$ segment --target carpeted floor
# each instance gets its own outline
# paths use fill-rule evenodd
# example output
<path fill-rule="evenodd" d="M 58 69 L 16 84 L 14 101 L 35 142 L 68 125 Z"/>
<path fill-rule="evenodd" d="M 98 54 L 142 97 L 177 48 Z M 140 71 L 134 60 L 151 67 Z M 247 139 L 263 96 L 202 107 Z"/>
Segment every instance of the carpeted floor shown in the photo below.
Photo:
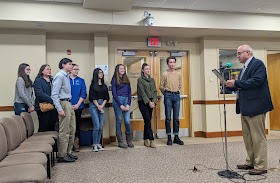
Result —
<path fill-rule="evenodd" d="M 52 168 L 52 180 L 46 182 L 69 183 L 83 183 L 100 182 L 104 183 L 119 182 L 127 183 L 150 182 L 162 183 L 179 182 L 197 182 L 202 183 L 211 182 L 231 182 L 229 179 L 222 178 L 217 175 L 218 170 L 214 170 L 206 169 L 204 166 L 215 169 L 225 170 L 225 162 L 222 147 L 222 143 L 214 143 L 210 144 L 199 144 L 179 146 L 179 145 L 157 147 L 155 149 L 143 147 L 143 148 L 126 149 L 108 150 L 101 152 L 82 152 L 78 153 L 79 159 L 74 163 L 61 163 Z M 279 160 L 280 156 L 280 140 L 268 140 L 269 172 L 263 176 L 254 176 L 246 175 L 245 179 L 252 180 L 267 178 L 264 180 L 253 182 L 267 182 L 274 183 L 279 182 L 280 176 L 280 172 L 278 168 L 280 168 Z M 246 155 L 245 148 L 243 142 L 228 142 L 229 162 L 229 167 L 243 175 L 246 171 L 240 171 L 235 168 L 237 164 L 244 163 Z M 191 169 L 197 164 L 202 164 L 196 166 L 199 170 L 194 173 Z M 231 180 L 235 182 L 246 182 L 243 180 Z"/>

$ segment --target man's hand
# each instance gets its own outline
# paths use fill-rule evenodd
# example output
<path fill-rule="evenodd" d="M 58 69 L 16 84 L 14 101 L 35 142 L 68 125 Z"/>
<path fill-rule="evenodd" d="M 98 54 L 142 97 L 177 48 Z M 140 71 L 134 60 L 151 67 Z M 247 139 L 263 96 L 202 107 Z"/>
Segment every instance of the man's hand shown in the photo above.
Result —
<path fill-rule="evenodd" d="M 226 86 L 231 88 L 235 87 L 235 80 L 227 80 L 225 84 L 226 84 Z"/>
<path fill-rule="evenodd" d="M 73 109 L 76 110 L 80 107 L 79 106 L 78 104 L 74 105 L 73 104 Z"/>
<path fill-rule="evenodd" d="M 63 110 L 62 110 L 58 112 L 59 116 L 64 117 L 66 116 Z"/>

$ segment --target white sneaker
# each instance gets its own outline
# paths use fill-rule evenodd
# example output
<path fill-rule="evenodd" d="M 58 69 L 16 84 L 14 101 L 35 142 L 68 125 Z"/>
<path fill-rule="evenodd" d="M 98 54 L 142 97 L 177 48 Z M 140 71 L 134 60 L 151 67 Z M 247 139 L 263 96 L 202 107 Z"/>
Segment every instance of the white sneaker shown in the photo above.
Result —
<path fill-rule="evenodd" d="M 97 144 L 97 147 L 99 151 L 103 151 L 105 149 L 99 144 Z"/>
<path fill-rule="evenodd" d="M 93 145 L 93 152 L 98 152 L 99 151 L 97 145 Z"/>

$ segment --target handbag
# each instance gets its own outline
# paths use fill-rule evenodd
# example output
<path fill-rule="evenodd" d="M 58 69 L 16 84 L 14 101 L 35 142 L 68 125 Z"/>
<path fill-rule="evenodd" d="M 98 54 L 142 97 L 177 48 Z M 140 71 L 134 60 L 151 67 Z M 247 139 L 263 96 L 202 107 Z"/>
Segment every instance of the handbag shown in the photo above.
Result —
<path fill-rule="evenodd" d="M 44 102 L 43 103 L 39 103 L 40 110 L 43 112 L 47 112 L 53 110 L 54 109 L 54 105 L 50 103 Z M 50 82 L 51 90 L 52 92 L 52 85 Z"/>
<path fill-rule="evenodd" d="M 39 103 L 40 110 L 43 112 L 47 112 L 54 109 L 54 105 L 50 103 L 42 102 L 44 103 Z"/>

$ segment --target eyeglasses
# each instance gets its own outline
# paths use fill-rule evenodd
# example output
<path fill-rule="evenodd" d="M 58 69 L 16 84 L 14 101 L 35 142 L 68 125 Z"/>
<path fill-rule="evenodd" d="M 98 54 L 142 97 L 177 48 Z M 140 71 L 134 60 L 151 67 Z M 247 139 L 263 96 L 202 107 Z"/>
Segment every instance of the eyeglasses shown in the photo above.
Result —
<path fill-rule="evenodd" d="M 79 71 L 79 69 L 72 69 L 75 70 Z"/>
<path fill-rule="evenodd" d="M 31 71 L 31 69 L 24 69 L 27 71 Z"/>
<path fill-rule="evenodd" d="M 243 51 L 241 52 L 237 52 L 236 56 L 237 55 L 238 56 L 245 52 L 249 52 L 247 51 Z"/>

